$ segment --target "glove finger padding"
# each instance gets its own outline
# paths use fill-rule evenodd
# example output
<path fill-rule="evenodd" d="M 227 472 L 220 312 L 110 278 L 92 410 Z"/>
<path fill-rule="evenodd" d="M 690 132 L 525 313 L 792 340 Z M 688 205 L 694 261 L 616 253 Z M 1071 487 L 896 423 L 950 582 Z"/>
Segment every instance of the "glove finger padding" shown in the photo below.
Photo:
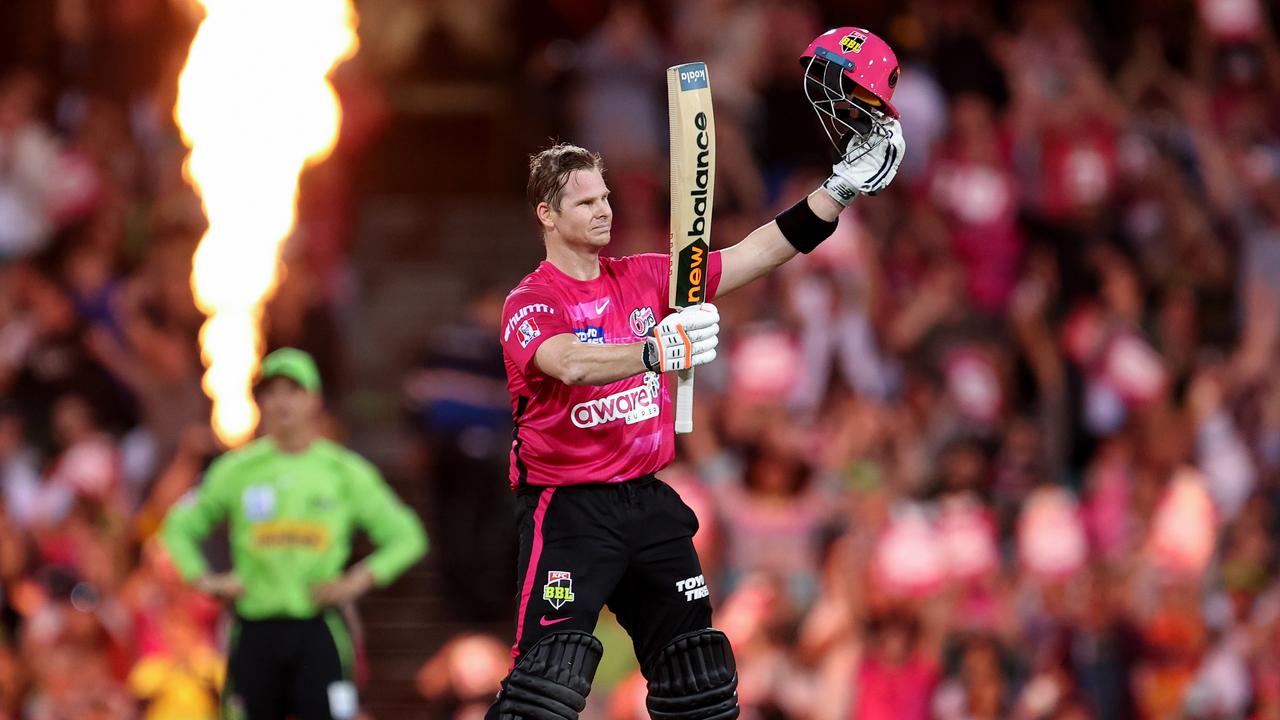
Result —
<path fill-rule="evenodd" d="M 692 344 L 718 336 L 719 324 L 696 330 L 690 330 L 683 327 L 657 333 L 656 335 L 664 346 L 682 345 L 686 340 Z M 684 332 L 680 333 L 682 328 Z"/>
<path fill-rule="evenodd" d="M 875 172 L 864 184 L 863 191 L 867 194 L 873 195 L 884 189 L 892 182 L 905 155 L 906 146 L 900 123 L 896 120 L 890 120 L 885 123 L 884 128 L 886 135 L 883 147 L 878 153 L 873 153 L 873 157 L 879 156 L 880 161 Z"/>
<path fill-rule="evenodd" d="M 839 154 L 834 161 L 834 165 L 853 163 L 875 151 L 886 139 L 887 135 L 883 129 L 885 124 L 879 121 L 873 121 L 878 123 L 877 130 L 860 137 L 851 133 L 845 136 L 845 141 L 839 150 Z"/>
<path fill-rule="evenodd" d="M 719 320 L 718 310 L 713 304 L 706 303 L 699 305 L 691 306 L 681 309 L 664 319 L 664 323 L 668 321 L 681 325 L 688 331 L 717 325 Z"/>
<path fill-rule="evenodd" d="M 884 189 L 894 178 L 905 154 L 905 140 L 898 120 L 886 119 L 878 127 L 876 135 L 857 145 L 847 148 L 843 159 L 833 166 L 833 174 L 823 185 L 830 195 L 840 203 L 847 206 L 857 194 L 874 194 Z"/>
<path fill-rule="evenodd" d="M 687 360 L 693 353 L 681 343 L 663 345 L 662 360 L 665 369 L 686 369 L 687 364 Z"/>
<path fill-rule="evenodd" d="M 646 351 L 646 366 L 651 370 L 664 372 L 687 369 L 710 361 L 715 358 L 714 349 L 718 344 L 719 314 L 714 305 L 708 303 L 679 310 L 667 316 L 650 331 L 649 346 Z"/>
<path fill-rule="evenodd" d="M 716 337 L 718 335 L 719 325 L 716 324 L 709 327 L 691 330 L 686 328 L 686 335 L 691 343 L 696 343 L 703 340 Z"/>

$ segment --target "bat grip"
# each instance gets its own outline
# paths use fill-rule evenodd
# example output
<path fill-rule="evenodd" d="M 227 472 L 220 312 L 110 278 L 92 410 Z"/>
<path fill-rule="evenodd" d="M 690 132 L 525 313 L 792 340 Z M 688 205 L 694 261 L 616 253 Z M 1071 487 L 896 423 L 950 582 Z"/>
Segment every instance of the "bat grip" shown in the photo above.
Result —
<path fill-rule="evenodd" d="M 677 372 L 677 381 L 674 425 L 676 434 L 685 434 L 693 431 L 693 402 L 694 380 L 694 368 Z"/>

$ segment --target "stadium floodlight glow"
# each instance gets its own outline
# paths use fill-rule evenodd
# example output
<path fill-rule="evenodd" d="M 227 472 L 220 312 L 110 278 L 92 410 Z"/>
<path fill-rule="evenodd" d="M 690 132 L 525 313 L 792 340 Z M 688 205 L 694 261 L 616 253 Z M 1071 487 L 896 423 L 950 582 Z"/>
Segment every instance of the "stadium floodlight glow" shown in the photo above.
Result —
<path fill-rule="evenodd" d="M 261 321 L 265 302 L 271 297 L 282 275 L 281 247 L 295 226 L 299 175 L 306 165 L 326 159 L 336 143 L 342 112 L 328 76 L 334 67 L 357 51 L 356 16 L 350 0 L 198 0 L 205 12 L 180 75 L 175 116 L 189 151 L 183 173 L 200 195 L 208 227 L 194 255 L 191 282 L 196 303 L 207 318 L 200 332 L 201 357 L 206 369 L 202 384 L 213 403 L 212 425 L 222 443 L 235 446 L 251 438 L 259 413 L 251 392 L 262 351 Z"/>

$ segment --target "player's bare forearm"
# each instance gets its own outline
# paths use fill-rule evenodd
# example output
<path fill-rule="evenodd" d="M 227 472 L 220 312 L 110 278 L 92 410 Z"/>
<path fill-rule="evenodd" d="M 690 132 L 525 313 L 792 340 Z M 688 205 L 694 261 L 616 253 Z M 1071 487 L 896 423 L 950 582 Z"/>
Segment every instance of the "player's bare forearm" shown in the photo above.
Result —
<path fill-rule="evenodd" d="M 548 339 L 538 349 L 534 359 L 535 363 L 542 372 L 568 385 L 604 385 L 645 372 L 642 349 L 643 343 L 607 344 L 582 343 L 573 335 L 565 333 Z"/>
<path fill-rule="evenodd" d="M 716 293 L 718 298 L 767 274 L 796 256 L 798 252 L 786 239 L 774 220 L 758 228 L 737 244 L 721 251 L 722 273 Z M 808 207 L 821 219 L 829 222 L 836 220 L 843 208 L 840 204 L 834 201 L 825 191 L 817 189 L 808 196 Z"/>

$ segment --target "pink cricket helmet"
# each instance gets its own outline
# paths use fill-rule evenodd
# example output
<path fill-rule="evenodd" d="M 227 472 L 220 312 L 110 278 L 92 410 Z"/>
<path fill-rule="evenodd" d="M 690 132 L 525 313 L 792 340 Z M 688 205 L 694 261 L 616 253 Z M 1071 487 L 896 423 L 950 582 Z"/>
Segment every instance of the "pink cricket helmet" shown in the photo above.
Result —
<path fill-rule="evenodd" d="M 826 131 L 838 148 L 843 148 L 850 132 L 859 139 L 871 134 L 870 121 L 882 119 L 886 116 L 897 119 L 900 115 L 891 101 L 901 72 L 894 52 L 884 40 L 863 28 L 840 27 L 825 32 L 810 43 L 800 58 L 806 72 L 805 91 Z"/>

